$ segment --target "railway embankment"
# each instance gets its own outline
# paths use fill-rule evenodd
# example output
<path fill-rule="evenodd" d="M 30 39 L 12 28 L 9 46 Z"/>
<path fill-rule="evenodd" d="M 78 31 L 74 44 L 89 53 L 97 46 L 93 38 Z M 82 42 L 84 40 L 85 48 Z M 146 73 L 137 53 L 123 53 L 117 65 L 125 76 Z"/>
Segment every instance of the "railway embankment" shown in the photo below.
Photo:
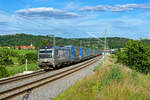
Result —
<path fill-rule="evenodd" d="M 142 74 L 133 70 L 132 70 L 126 66 L 122 65 L 123 64 L 116 63 L 116 58 L 115 58 L 111 56 L 107 56 L 104 61 L 104 62 L 94 68 L 95 73 L 84 78 L 84 79 L 77 82 L 76 83 L 76 84 L 72 86 L 60 94 L 55 98 L 52 99 L 54 100 L 150 100 L 150 74 Z"/>

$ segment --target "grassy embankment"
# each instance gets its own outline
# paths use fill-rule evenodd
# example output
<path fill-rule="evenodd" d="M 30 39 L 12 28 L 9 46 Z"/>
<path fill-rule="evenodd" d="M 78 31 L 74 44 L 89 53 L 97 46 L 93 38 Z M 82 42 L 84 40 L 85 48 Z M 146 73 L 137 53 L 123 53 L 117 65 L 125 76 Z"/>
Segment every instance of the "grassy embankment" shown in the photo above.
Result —
<path fill-rule="evenodd" d="M 10 57 L 13 61 L 14 64 L 13 65 L 5 66 L 8 73 L 8 76 L 12 76 L 16 74 L 21 73 L 26 70 L 25 68 L 25 64 L 21 65 L 19 63 L 19 58 L 17 57 Z M 28 70 L 31 71 L 39 70 L 40 69 L 37 64 L 38 63 L 31 63 L 33 64 L 28 64 Z M 24 55 L 31 52 L 35 52 L 34 53 L 38 51 L 35 50 L 13 50 L 15 51 L 20 55 Z"/>
<path fill-rule="evenodd" d="M 82 80 L 77 82 L 74 86 L 72 86 L 68 89 L 59 95 L 55 98 L 52 100 L 150 100 L 150 74 L 146 75 L 142 74 L 130 69 L 127 67 L 120 64 L 114 63 L 116 62 L 116 58 L 108 57 L 106 58 L 105 59 L 104 64 L 101 64 L 95 68 L 95 73 L 87 77 Z"/>

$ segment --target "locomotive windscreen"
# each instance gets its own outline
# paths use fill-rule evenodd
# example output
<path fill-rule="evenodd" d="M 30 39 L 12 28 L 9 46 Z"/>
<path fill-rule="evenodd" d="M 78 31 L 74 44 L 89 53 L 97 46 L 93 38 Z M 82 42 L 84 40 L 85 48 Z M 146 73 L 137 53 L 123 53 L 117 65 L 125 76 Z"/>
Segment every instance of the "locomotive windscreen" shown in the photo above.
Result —
<path fill-rule="evenodd" d="M 45 49 L 43 50 L 40 49 L 40 53 L 52 53 L 52 50 Z"/>
<path fill-rule="evenodd" d="M 39 58 L 52 58 L 52 49 L 40 49 L 39 52 Z"/>

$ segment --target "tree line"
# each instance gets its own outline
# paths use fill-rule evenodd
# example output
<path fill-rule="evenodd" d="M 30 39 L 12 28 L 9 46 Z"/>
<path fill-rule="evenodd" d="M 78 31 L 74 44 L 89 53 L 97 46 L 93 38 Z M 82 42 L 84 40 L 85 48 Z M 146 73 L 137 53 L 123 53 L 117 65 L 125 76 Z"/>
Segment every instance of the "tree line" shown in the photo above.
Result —
<path fill-rule="evenodd" d="M 0 35 L 0 46 L 7 46 L 14 47 L 18 45 L 30 45 L 31 41 L 32 43 L 36 48 L 37 50 L 38 48 L 41 44 L 42 46 L 41 41 L 46 41 L 51 45 L 53 45 L 53 37 L 44 36 L 38 35 L 22 34 L 17 34 L 13 35 Z M 97 49 L 103 49 L 104 46 L 102 45 L 105 43 L 101 42 L 104 41 L 104 38 L 98 38 L 102 40 L 102 41 L 99 40 L 91 37 L 92 38 L 64 38 L 56 37 L 56 45 L 59 46 L 71 45 L 81 47 L 79 46 L 83 47 Z M 109 49 L 110 48 L 122 48 L 124 47 L 126 42 L 131 39 L 124 38 L 114 37 L 111 38 L 109 36 L 107 39 Z"/>

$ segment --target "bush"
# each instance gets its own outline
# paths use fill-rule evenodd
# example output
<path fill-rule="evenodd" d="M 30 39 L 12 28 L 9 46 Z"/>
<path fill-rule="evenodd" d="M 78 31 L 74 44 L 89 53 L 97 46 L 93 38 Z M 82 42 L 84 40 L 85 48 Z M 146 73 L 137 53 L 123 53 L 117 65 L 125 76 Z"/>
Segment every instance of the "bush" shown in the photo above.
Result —
<path fill-rule="evenodd" d="M 17 51 L 13 50 L 15 49 L 2 48 L 4 49 L 0 49 L 0 52 L 3 52 L 5 55 L 10 56 L 17 57 L 18 55 Z"/>
<path fill-rule="evenodd" d="M 25 64 L 27 58 L 28 61 L 28 64 L 35 63 L 36 63 L 38 58 L 37 57 L 37 53 L 29 52 L 31 53 L 28 53 L 24 55 L 20 55 L 19 58 L 19 63 L 21 64 Z"/>
<path fill-rule="evenodd" d="M 116 53 L 117 59 L 118 57 L 118 62 L 122 63 L 130 67 L 131 68 L 132 68 L 143 73 L 147 73 L 146 74 L 150 71 L 150 47 L 145 44 L 142 40 L 133 41 L 129 40 L 131 41 L 127 41 L 129 42 L 126 44 L 124 52 L 120 52 L 122 51 L 118 49 L 118 51 Z"/>
<path fill-rule="evenodd" d="M 119 62 L 125 64 L 127 63 L 127 59 L 126 61 L 127 57 L 126 54 L 124 52 L 123 53 L 119 47 L 118 50 L 117 50 L 115 55 L 117 56 L 117 62 Z"/>
<path fill-rule="evenodd" d="M 0 78 L 7 77 L 9 76 L 9 74 L 5 67 L 0 65 Z"/>
<path fill-rule="evenodd" d="M 18 60 L 19 58 L 19 63 L 20 65 L 25 64 L 26 58 L 24 55 L 19 55 Z"/>
<path fill-rule="evenodd" d="M 0 53 L 0 65 L 12 65 L 13 63 L 12 59 L 10 59 L 10 56 L 9 56 L 7 51 L 3 50 L 5 51 L 1 50 Z"/>

